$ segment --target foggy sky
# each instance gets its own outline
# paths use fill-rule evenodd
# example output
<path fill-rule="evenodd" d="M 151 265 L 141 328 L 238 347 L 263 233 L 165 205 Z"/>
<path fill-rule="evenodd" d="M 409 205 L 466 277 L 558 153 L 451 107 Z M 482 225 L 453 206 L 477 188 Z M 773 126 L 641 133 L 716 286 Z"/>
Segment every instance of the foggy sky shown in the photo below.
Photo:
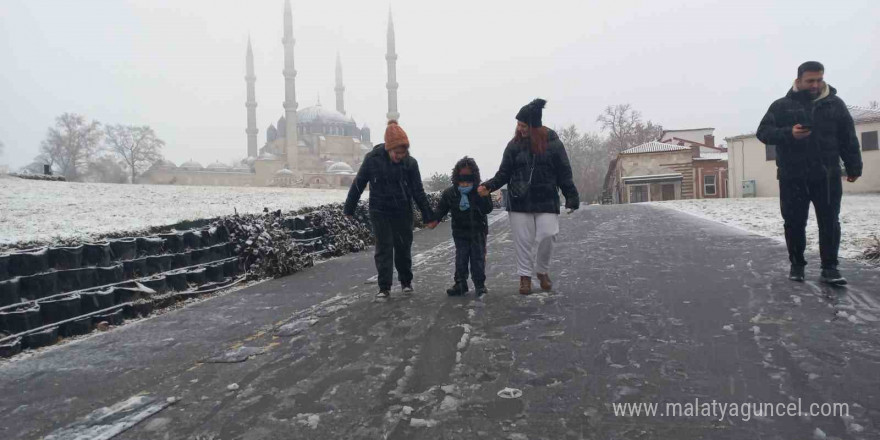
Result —
<path fill-rule="evenodd" d="M 400 124 L 407 131 L 424 176 L 451 169 L 455 160 L 467 154 L 476 158 L 486 176 L 494 173 L 514 128 L 517 109 L 537 96 L 548 100 L 543 123 L 553 128 L 575 123 L 581 130 L 598 131 L 595 118 L 607 104 L 630 103 L 647 118 L 670 129 L 716 127 L 716 139 L 754 131 L 767 106 L 789 88 L 798 64 L 811 58 L 826 64 L 826 79 L 848 104 L 863 105 L 880 98 L 880 56 L 880 2 L 872 0 L 827 2 L 813 1 L 527 1 L 446 0 L 442 2 L 399 1 L 392 4 L 397 38 Z M 246 157 L 245 56 L 247 37 L 251 36 L 255 56 L 258 144 L 263 146 L 267 126 L 283 114 L 282 0 L 233 1 L 3 0 L 0 10 L 0 136 L 7 148 L 0 161 L 15 168 L 30 163 L 54 118 L 65 111 L 79 113 L 106 124 L 147 124 L 167 143 L 163 154 L 177 165 L 191 158 L 204 164 Z M 388 1 L 293 0 L 297 99 L 300 109 L 315 104 L 319 93 L 324 106 L 334 107 L 334 65 L 337 49 L 342 55 L 346 89 L 346 108 L 359 124 L 368 123 L 375 143 L 381 142 L 386 112 L 385 38 Z"/>

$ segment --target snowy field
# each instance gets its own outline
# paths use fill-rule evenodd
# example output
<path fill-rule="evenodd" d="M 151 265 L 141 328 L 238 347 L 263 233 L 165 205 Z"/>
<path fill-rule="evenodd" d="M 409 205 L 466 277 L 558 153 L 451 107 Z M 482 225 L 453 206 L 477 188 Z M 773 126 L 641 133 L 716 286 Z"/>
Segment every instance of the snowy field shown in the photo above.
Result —
<path fill-rule="evenodd" d="M 651 202 L 657 206 L 676 209 L 693 215 L 729 225 L 760 235 L 784 241 L 783 221 L 781 216 L 778 198 L 749 198 L 745 199 L 716 199 L 682 200 L 659 202 Z M 880 194 L 853 195 L 843 194 L 840 219 L 842 231 L 840 256 L 846 258 L 859 258 L 870 244 L 873 236 L 880 237 Z M 818 252 L 818 234 L 814 212 L 811 207 L 807 231 L 808 249 Z"/>
<path fill-rule="evenodd" d="M 304 207 L 344 201 L 347 191 L 291 188 L 177 186 L 165 185 L 126 185 L 56 182 L 28 180 L 0 175 L 0 247 L 27 242 L 46 243 L 59 240 L 88 239 L 111 233 L 140 231 L 150 227 L 174 224 L 183 221 L 214 218 L 235 213 L 259 213 L 267 206 L 270 210 L 294 210 Z"/>

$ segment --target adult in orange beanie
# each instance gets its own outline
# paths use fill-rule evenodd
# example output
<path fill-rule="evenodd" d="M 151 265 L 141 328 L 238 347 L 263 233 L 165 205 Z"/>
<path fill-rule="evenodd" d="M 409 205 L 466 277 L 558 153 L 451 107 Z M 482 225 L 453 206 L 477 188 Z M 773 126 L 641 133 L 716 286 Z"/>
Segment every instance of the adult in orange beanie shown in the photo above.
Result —
<path fill-rule="evenodd" d="M 344 209 L 345 216 L 353 216 L 362 193 L 369 183 L 369 215 L 376 241 L 374 258 L 378 274 L 379 292 L 377 298 L 388 298 L 393 278 L 393 270 L 396 266 L 403 294 L 413 293 L 412 282 L 413 277 L 411 250 L 413 238 L 413 215 L 412 204 L 414 200 L 422 214 L 425 223 L 432 221 L 432 211 L 424 190 L 417 161 L 409 153 L 410 142 L 406 133 L 396 120 L 390 120 L 385 131 L 385 143 L 377 145 L 364 158 L 357 175 L 350 188 Z"/>

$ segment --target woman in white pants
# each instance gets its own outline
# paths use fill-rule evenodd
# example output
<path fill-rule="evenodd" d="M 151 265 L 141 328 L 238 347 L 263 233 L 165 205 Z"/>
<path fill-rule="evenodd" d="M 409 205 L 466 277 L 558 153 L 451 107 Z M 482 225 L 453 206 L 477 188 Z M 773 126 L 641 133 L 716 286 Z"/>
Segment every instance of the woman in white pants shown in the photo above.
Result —
<path fill-rule="evenodd" d="M 537 274 L 542 290 L 549 290 L 553 287 L 549 275 L 549 267 L 554 240 L 559 231 L 558 218 L 560 211 L 559 189 L 566 198 L 565 207 L 572 211 L 579 208 L 579 196 L 572 179 L 572 171 L 564 146 L 555 132 L 542 125 L 542 111 L 546 102 L 542 99 L 536 99 L 520 109 L 516 116 L 517 124 L 515 135 L 505 149 L 499 170 L 493 178 L 485 182 L 477 190 L 483 197 L 503 186 L 508 185 L 509 217 L 515 245 L 517 262 L 517 271 L 520 278 L 520 294 L 527 295 L 532 291 L 532 275 Z"/>

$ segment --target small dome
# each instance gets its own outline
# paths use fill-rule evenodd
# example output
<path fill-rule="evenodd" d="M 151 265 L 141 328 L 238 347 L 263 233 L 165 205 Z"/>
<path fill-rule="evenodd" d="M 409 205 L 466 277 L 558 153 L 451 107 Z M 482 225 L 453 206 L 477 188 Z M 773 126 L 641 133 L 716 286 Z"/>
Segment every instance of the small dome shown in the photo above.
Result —
<path fill-rule="evenodd" d="M 155 162 L 149 167 L 148 171 L 154 171 L 164 169 L 175 169 L 178 167 L 173 163 L 166 160 L 160 160 Z"/>
<path fill-rule="evenodd" d="M 185 169 L 189 169 L 198 170 L 203 169 L 203 166 L 199 163 L 195 161 L 191 160 L 187 162 L 186 162 L 180 166 L 180 168 Z"/>
<path fill-rule="evenodd" d="M 327 168 L 327 173 L 339 174 L 343 174 L 354 173 L 353 167 L 344 162 L 337 162 Z"/>
<path fill-rule="evenodd" d="M 276 133 L 276 138 L 285 138 L 286 136 L 286 120 L 284 116 L 281 116 L 278 121 L 276 125 L 277 128 Z"/>
<path fill-rule="evenodd" d="M 262 152 L 264 153 L 261 153 L 258 159 L 261 160 L 274 160 L 277 158 L 274 154 L 266 152 Z"/>
<path fill-rule="evenodd" d="M 252 156 L 250 156 L 244 160 L 243 163 L 248 165 L 251 166 L 253 165 L 256 160 L 256 157 Z"/>
<path fill-rule="evenodd" d="M 284 168 L 286 169 L 281 169 L 277 171 L 276 171 L 275 175 L 278 176 L 293 176 L 294 174 L 291 170 Z"/>
<path fill-rule="evenodd" d="M 230 169 L 229 165 L 221 163 L 218 161 L 214 161 L 216 162 L 210 164 L 205 168 L 212 170 L 221 170 Z"/>

